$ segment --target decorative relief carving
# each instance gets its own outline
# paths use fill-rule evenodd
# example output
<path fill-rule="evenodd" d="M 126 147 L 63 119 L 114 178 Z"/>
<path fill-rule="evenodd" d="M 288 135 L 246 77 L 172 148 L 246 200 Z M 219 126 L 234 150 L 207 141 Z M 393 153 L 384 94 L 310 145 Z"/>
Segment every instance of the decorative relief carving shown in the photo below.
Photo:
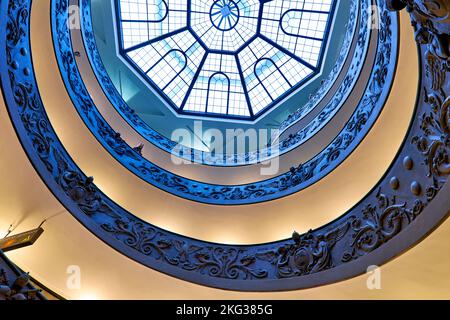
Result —
<path fill-rule="evenodd" d="M 69 206 L 78 218 L 87 219 L 103 230 L 95 232 L 98 236 L 115 248 L 157 270 L 192 279 L 191 274 L 202 275 L 194 281 L 204 284 L 237 289 L 258 288 L 264 284 L 259 280 L 275 280 L 285 278 L 301 280 L 302 276 L 316 273 L 348 263 L 381 248 L 417 219 L 429 202 L 433 200 L 448 178 L 449 117 L 448 90 L 447 84 L 435 91 L 432 78 L 423 79 L 426 100 L 419 102 L 418 113 L 423 115 L 412 127 L 411 139 L 405 146 L 392 170 L 412 173 L 414 168 L 414 177 L 426 191 L 417 196 L 402 188 L 390 194 L 389 175 L 381 182 L 377 192 L 371 193 L 356 207 L 331 224 L 303 235 L 295 233 L 291 239 L 274 243 L 251 246 L 234 246 L 206 243 L 162 230 L 138 219 L 107 198 L 95 185 L 92 178 L 86 177 L 71 159 L 58 139 L 47 117 L 32 73 L 26 74 L 18 67 L 31 69 L 31 59 L 29 55 L 28 14 L 31 5 L 29 0 L 9 0 L 8 13 L 1 15 L 7 17 L 6 32 L 1 32 L 0 44 L 6 55 L 0 57 L 5 67 L 1 72 L 3 90 L 11 117 L 16 127 L 18 134 L 37 169 L 50 187 L 65 194 L 59 199 Z M 423 166 L 413 166 L 413 159 L 423 158 Z M 66 10 L 66 2 L 58 0 L 58 10 Z M 291 175 L 295 176 L 299 170 L 308 170 L 303 166 L 291 170 Z M 247 280 L 246 284 L 234 285 L 234 280 Z M 384 72 L 380 71 L 380 81 L 374 92 L 381 86 Z M 352 127 L 357 128 L 361 121 L 355 121 Z M 222 284 L 216 279 L 226 279 Z"/>
<path fill-rule="evenodd" d="M 38 300 L 37 294 L 41 291 L 40 290 L 34 289 L 29 289 L 30 278 L 28 274 L 23 274 L 15 279 L 12 283 L 9 281 L 4 269 L 0 269 L 0 300 Z"/>
<path fill-rule="evenodd" d="M 427 76 L 431 79 L 432 86 L 432 90 L 437 91 L 441 89 L 446 82 L 447 74 L 450 70 L 450 40 L 449 36 L 450 30 L 450 16 L 449 12 L 450 4 L 444 0 L 389 0 L 388 5 L 392 8 L 406 8 L 411 13 L 412 23 L 415 30 L 415 37 L 417 42 L 423 45 L 427 45 L 427 50 L 425 56 L 427 62 L 426 71 Z"/>
<path fill-rule="evenodd" d="M 258 258 L 271 262 L 277 269 L 277 276 L 280 278 L 288 278 L 315 273 L 328 269 L 334 266 L 333 262 L 332 251 L 337 242 L 343 239 L 349 229 L 349 223 L 345 222 L 342 226 L 325 233 L 318 233 L 311 230 L 302 236 L 295 231 L 292 237 L 293 242 L 284 246 L 280 246 L 277 251 L 270 251 L 256 254 Z"/>
<path fill-rule="evenodd" d="M 406 8 L 410 12 L 417 42 L 425 47 L 425 61 L 426 79 L 424 87 L 424 103 L 427 107 L 426 111 L 422 113 L 419 120 L 421 131 L 411 140 L 424 157 L 423 163 L 428 167 L 428 177 L 432 178 L 434 184 L 426 190 L 427 197 L 431 198 L 437 193 L 436 186 L 444 184 L 450 172 L 449 152 L 450 142 L 450 97 L 448 93 L 450 89 L 448 82 L 448 74 L 450 70 L 450 4 L 444 0 L 396 0 L 387 2 L 391 7 Z"/>
<path fill-rule="evenodd" d="M 358 38 L 354 56 L 347 75 L 336 96 L 312 123 L 292 136 L 279 143 L 279 154 L 282 154 L 301 144 L 312 136 L 324 126 L 340 108 L 345 97 L 350 93 L 363 65 L 363 59 L 369 43 L 369 32 L 365 22 L 368 18 L 368 12 L 369 2 L 365 0 L 358 4 L 358 0 L 352 0 L 351 6 L 351 12 L 341 52 L 334 67 L 316 94 L 311 97 L 306 105 L 281 126 L 280 130 L 284 129 L 291 123 L 303 117 L 313 109 L 329 90 L 339 75 L 348 56 L 354 37 Z M 85 43 L 86 51 L 98 80 L 108 98 L 122 116 L 144 137 L 149 141 L 169 153 L 173 150 L 176 144 L 152 130 L 123 100 L 109 77 L 103 64 L 95 42 L 95 38 L 93 30 L 90 4 L 90 0 L 82 0 L 82 10 L 83 38 Z M 217 153 L 213 154 L 206 152 L 194 152 L 187 147 L 183 152 L 183 157 L 190 161 L 213 165 L 232 165 L 253 164 L 258 162 L 263 162 L 271 157 L 271 149 L 242 154 L 225 155 Z M 358 32 L 355 36 L 355 29 L 358 23 L 358 11 L 361 12 Z"/>
<path fill-rule="evenodd" d="M 213 277 L 217 277 L 229 279 L 240 279 L 267 278 L 268 271 L 256 266 L 257 258 L 252 255 L 247 255 L 249 250 L 225 246 L 195 244 L 194 241 L 188 241 L 177 239 L 158 229 L 151 227 L 144 223 L 134 220 L 126 220 L 122 218 L 117 219 L 112 223 L 105 223 L 101 227 L 108 232 L 113 234 L 120 240 L 132 248 L 159 261 L 163 261 L 171 265 L 179 267 L 186 271 L 197 272 Z"/>
<path fill-rule="evenodd" d="M 428 176 L 438 179 L 445 177 L 450 174 L 449 152 L 450 142 L 450 97 L 441 96 L 441 92 L 427 95 L 425 102 L 430 107 L 430 111 L 422 114 L 420 125 L 423 135 L 413 137 L 413 143 L 415 143 L 418 149 L 425 157 L 424 163 L 428 168 Z"/>

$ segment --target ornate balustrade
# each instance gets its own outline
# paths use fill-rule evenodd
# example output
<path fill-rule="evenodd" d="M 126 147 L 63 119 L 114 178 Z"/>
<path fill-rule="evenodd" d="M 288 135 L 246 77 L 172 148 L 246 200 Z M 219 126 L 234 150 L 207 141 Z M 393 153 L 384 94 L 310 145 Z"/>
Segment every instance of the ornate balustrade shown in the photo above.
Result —
<path fill-rule="evenodd" d="M 132 172 L 145 181 L 163 190 L 184 198 L 202 203 L 228 205 L 250 204 L 273 200 L 290 195 L 303 189 L 318 181 L 335 168 L 350 155 L 369 131 L 383 107 L 393 79 L 397 55 L 397 25 L 395 16 L 386 12 L 386 7 L 381 7 L 380 22 L 384 32 L 379 38 L 376 61 L 364 95 L 359 104 L 343 129 L 324 150 L 305 163 L 298 163 L 290 170 L 268 180 L 241 185 L 218 185 L 191 180 L 174 174 L 157 166 L 145 159 L 122 139 L 103 118 L 93 103 L 78 71 L 70 39 L 67 21 L 68 15 L 67 9 L 68 0 L 57 0 L 53 2 L 54 8 L 53 22 L 55 49 L 64 82 L 75 106 L 89 129 L 103 146 L 121 163 Z M 302 131 L 282 143 L 286 150 L 303 141 L 311 134 L 322 128 L 322 120 L 333 114 L 343 98 L 348 94 L 357 78 L 357 72 L 348 75 L 332 102 L 307 128 L 307 133 Z M 363 26 L 359 35 L 360 45 L 357 56 L 366 49 L 366 39 L 368 35 L 367 25 L 361 22 Z M 361 67 L 361 61 L 356 58 L 354 71 Z M 367 18 L 367 14 L 363 14 L 362 19 Z M 92 43 L 87 46 L 92 49 Z"/>
<path fill-rule="evenodd" d="M 234 154 L 230 155 L 218 154 L 187 148 L 181 148 L 165 137 L 157 133 L 146 123 L 135 112 L 123 99 L 112 82 L 103 64 L 102 59 L 96 44 L 92 18 L 91 5 L 90 0 L 82 0 L 81 10 L 82 14 L 83 38 L 88 57 L 99 82 L 110 102 L 121 115 L 142 137 L 166 152 L 172 153 L 175 147 L 179 148 L 177 155 L 186 160 L 202 164 L 220 166 L 248 165 L 266 161 L 295 149 L 305 142 L 326 125 L 340 109 L 350 94 L 360 74 L 364 59 L 367 53 L 370 35 L 370 31 L 366 23 L 369 11 L 369 1 L 352 1 L 350 6 L 351 12 L 343 43 L 343 47 L 334 67 L 317 92 L 311 97 L 309 102 L 286 120 L 280 128 L 282 132 L 308 115 L 319 103 L 330 90 L 338 77 L 344 71 L 344 65 L 348 58 L 352 61 L 341 85 L 335 94 L 335 98 L 327 104 L 316 118 L 304 128 L 289 136 L 270 148 L 242 154 Z M 348 57 L 354 42 L 356 40 L 356 47 L 352 57 Z M 276 154 L 272 151 L 277 150 Z"/>

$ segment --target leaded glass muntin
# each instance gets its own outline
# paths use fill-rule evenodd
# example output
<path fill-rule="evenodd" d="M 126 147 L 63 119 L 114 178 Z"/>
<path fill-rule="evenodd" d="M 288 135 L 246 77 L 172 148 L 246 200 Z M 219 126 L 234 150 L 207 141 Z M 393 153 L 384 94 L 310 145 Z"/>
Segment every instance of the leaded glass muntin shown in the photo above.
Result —
<path fill-rule="evenodd" d="M 170 105 L 177 114 L 198 117 L 206 117 L 255 121 L 268 111 L 279 105 L 292 94 L 299 94 L 298 89 L 320 73 L 329 40 L 336 9 L 340 0 L 296 0 L 292 1 L 280 0 L 254 0 L 251 5 L 258 8 L 256 31 L 236 49 L 220 48 L 208 44 L 196 32 L 191 20 L 193 14 L 200 13 L 192 11 L 192 7 L 197 2 L 202 4 L 207 3 L 211 5 L 208 12 L 199 12 L 207 14 L 211 27 L 225 34 L 234 31 L 242 19 L 239 5 L 245 0 L 210 0 L 202 1 L 190 0 L 178 1 L 186 4 L 186 19 L 182 27 L 146 41 L 142 41 L 132 46 L 125 46 L 124 41 L 124 31 L 121 24 L 126 21 L 140 23 L 144 21 L 138 19 L 132 20 L 123 19 L 121 9 L 122 3 L 132 1 L 139 2 L 143 1 L 159 3 L 159 8 L 165 8 L 159 19 L 145 20 L 146 23 L 161 23 L 170 16 L 170 1 L 177 2 L 173 0 L 115 0 L 118 41 L 120 55 L 133 67 L 156 92 L 166 104 Z M 162 88 L 148 75 L 149 70 L 144 70 L 130 57 L 128 53 L 161 41 L 169 40 L 176 35 L 188 32 L 204 51 L 204 55 L 194 75 L 194 79 L 190 84 L 182 105 L 177 105 L 167 93 L 161 89 L 167 88 L 169 84 Z M 296 12 L 301 12 L 302 16 L 300 20 L 299 27 L 305 14 L 316 14 L 327 15 L 326 26 L 323 30 L 321 39 L 304 35 L 297 38 L 321 41 L 321 46 L 316 60 L 311 63 L 296 55 L 267 36 L 264 31 L 264 20 L 271 20 L 263 17 L 265 8 L 276 2 L 297 3 L 306 3 L 329 2 L 329 11 L 311 10 L 292 8 L 287 9 L 281 13 L 281 20 L 278 21 L 279 27 L 285 34 L 289 34 L 288 27 L 283 19 Z M 272 57 L 260 56 L 253 66 L 255 78 L 258 78 L 256 70 L 273 69 L 272 74 L 279 73 L 279 79 L 283 79 L 291 87 L 273 98 L 268 89 L 264 89 L 273 101 L 258 109 L 252 107 L 252 99 L 246 86 L 246 80 L 243 76 L 243 70 L 238 56 L 256 40 L 263 41 L 285 55 L 303 65 L 311 71 L 308 75 L 295 83 L 291 83 L 283 73 Z M 213 54 L 235 60 L 248 110 L 246 115 L 229 113 L 230 105 L 237 105 L 230 100 L 230 91 L 211 90 L 211 86 L 220 82 L 226 88 L 230 88 L 231 81 L 225 72 L 216 69 L 206 82 L 208 84 L 207 96 L 211 97 L 218 92 L 227 99 L 226 108 L 216 112 L 217 108 L 208 108 L 208 101 L 204 104 L 197 104 L 205 110 L 189 110 L 185 104 L 197 81 L 207 58 Z M 229 5 L 228 10 L 219 12 L 226 17 L 234 17 L 227 26 L 213 21 L 211 14 L 218 11 L 217 6 L 225 7 Z M 188 61 L 186 53 L 178 49 L 170 48 L 170 53 L 166 52 L 160 60 L 169 55 L 178 55 L 177 60 L 182 61 Z M 181 72 L 187 69 L 185 65 L 174 78 L 179 77 Z M 265 65 L 259 68 L 256 64 Z"/>
<path fill-rule="evenodd" d="M 210 18 L 213 25 L 218 29 L 222 31 L 228 31 L 232 29 L 236 26 L 239 21 L 240 16 L 240 12 L 238 7 L 236 3 L 232 0 L 217 0 L 212 4 L 210 11 Z"/>

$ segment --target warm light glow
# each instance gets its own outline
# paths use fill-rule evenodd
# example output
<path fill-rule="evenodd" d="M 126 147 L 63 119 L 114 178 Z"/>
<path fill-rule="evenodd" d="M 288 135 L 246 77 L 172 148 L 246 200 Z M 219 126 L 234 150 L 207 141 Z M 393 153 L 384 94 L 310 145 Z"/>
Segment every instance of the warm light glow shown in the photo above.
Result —
<path fill-rule="evenodd" d="M 94 300 L 100 300 L 98 296 L 92 293 L 85 293 L 81 295 L 79 300 L 91 301 Z"/>

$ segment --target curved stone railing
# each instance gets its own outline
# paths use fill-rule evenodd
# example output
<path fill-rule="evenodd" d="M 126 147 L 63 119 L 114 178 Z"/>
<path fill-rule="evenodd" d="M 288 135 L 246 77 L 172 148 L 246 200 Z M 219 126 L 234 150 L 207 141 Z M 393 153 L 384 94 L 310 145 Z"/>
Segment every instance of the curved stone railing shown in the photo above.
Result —
<path fill-rule="evenodd" d="M 68 16 L 66 9 L 68 0 L 53 0 L 53 30 L 56 56 L 58 61 L 63 80 L 74 105 L 88 128 L 109 153 L 133 173 L 145 181 L 162 190 L 187 199 L 203 203 L 229 205 L 252 204 L 277 199 L 297 192 L 316 182 L 329 173 L 348 157 L 366 135 L 376 120 L 383 107 L 390 90 L 397 60 L 397 29 L 396 16 L 386 12 L 386 8 L 382 6 L 380 22 L 385 31 L 380 40 L 374 65 L 367 88 L 360 102 L 344 128 L 332 141 L 326 148 L 304 164 L 299 164 L 288 171 L 270 179 L 242 185 L 218 185 L 188 179 L 174 174 L 157 166 L 145 159 L 133 148 L 126 143 L 109 125 L 104 119 L 95 106 L 85 86 L 79 73 L 72 48 L 67 22 Z"/>
<path fill-rule="evenodd" d="M 350 66 L 342 84 L 337 91 L 334 99 L 324 107 L 323 111 L 309 125 L 288 138 L 278 142 L 269 148 L 243 154 L 235 154 L 231 155 L 217 154 L 178 146 L 179 151 L 177 155 L 186 160 L 207 165 L 221 166 L 248 165 L 267 161 L 274 157 L 288 152 L 299 146 L 316 133 L 329 122 L 344 103 L 350 94 L 359 75 L 368 49 L 370 33 L 367 25 L 370 1 L 355 1 L 350 4 L 351 16 L 343 42 L 343 47 L 334 67 L 319 90 L 311 97 L 310 101 L 284 123 L 280 129 L 281 132 L 303 118 L 312 111 L 328 92 L 343 69 L 348 56 L 355 37 L 357 38 L 355 52 Z M 156 132 L 131 109 L 123 99 L 112 82 L 104 66 L 99 52 L 97 48 L 93 27 L 90 0 L 81 0 L 83 38 L 87 54 L 93 70 L 106 96 L 118 112 L 128 123 L 134 129 L 146 140 L 168 153 L 172 153 L 176 146 L 173 142 Z M 272 150 L 277 150 L 275 156 Z M 356 34 L 356 27 L 359 27 Z"/>
<path fill-rule="evenodd" d="M 449 151 L 450 143 L 450 84 L 446 80 L 449 75 L 449 20 L 440 16 L 440 8 L 449 8 L 440 0 L 441 7 L 424 10 L 421 1 L 406 1 L 412 14 L 422 55 L 421 66 L 424 70 L 415 118 L 404 144 L 388 172 L 373 191 L 351 210 L 326 226 L 303 235 L 295 233 L 292 238 L 268 244 L 237 246 L 209 243 L 174 234 L 151 225 L 133 216 L 104 195 L 95 185 L 92 178 L 86 177 L 71 159 L 58 139 L 47 117 L 34 79 L 29 42 L 29 12 L 31 5 L 30 0 L 10 0 L 0 2 L 1 16 L 6 18 L 0 21 L 0 49 L 7 54 L 0 56 L 1 83 L 8 111 L 23 146 L 36 169 L 54 194 L 79 221 L 100 238 L 114 248 L 133 259 L 154 269 L 182 279 L 210 286 L 238 290 L 288 290 L 320 285 L 354 276 L 365 271 L 368 265 L 381 264 L 393 258 L 419 241 L 446 217 L 450 209 L 450 185 L 447 180 L 450 173 Z M 67 2 L 58 2 L 57 10 L 67 10 Z M 388 3 L 393 8 L 398 8 L 392 5 L 402 2 L 393 0 Z"/>
<path fill-rule="evenodd" d="M 5 300 L 46 300 L 44 296 L 41 294 L 39 289 L 34 288 L 30 283 L 30 276 L 21 272 L 0 250 L 0 301 Z"/>

